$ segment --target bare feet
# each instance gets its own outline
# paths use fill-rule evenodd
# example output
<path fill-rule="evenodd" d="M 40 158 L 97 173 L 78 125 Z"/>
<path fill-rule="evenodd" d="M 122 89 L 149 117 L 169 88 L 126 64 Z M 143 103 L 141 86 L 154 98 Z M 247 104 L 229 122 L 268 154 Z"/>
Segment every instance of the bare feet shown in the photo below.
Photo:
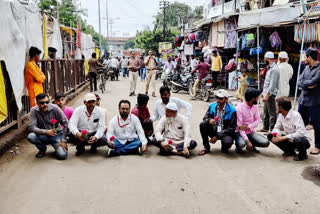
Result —
<path fill-rule="evenodd" d="M 201 148 L 199 155 L 203 156 L 204 155 L 208 153 L 208 152 L 204 147 L 202 150 Z"/>

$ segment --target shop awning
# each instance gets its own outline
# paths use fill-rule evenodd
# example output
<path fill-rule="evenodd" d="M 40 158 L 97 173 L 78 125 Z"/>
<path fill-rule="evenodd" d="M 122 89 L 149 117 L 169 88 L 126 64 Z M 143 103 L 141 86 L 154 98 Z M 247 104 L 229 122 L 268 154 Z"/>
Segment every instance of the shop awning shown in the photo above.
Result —
<path fill-rule="evenodd" d="M 272 7 L 256 10 L 245 12 L 240 14 L 239 16 L 238 25 L 238 29 L 249 28 L 255 27 L 258 26 L 274 26 L 286 23 L 286 24 L 292 22 L 292 23 L 297 21 L 297 20 L 301 15 L 300 8 L 292 5 L 285 5 L 287 6 L 282 6 Z"/>
<path fill-rule="evenodd" d="M 60 25 L 60 29 L 64 31 L 69 34 L 70 34 L 70 27 L 65 27 L 67 26 Z M 76 29 L 75 28 L 71 28 L 72 32 L 72 36 L 74 36 L 76 33 Z"/>

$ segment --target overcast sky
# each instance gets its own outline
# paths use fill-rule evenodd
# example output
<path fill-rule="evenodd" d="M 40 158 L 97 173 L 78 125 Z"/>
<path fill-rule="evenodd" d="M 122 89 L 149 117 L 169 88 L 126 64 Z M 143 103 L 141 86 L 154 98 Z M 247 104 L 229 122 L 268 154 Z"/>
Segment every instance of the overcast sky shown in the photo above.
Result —
<path fill-rule="evenodd" d="M 154 20 L 153 16 L 159 11 L 159 4 L 160 0 L 107 0 L 109 9 L 109 19 L 115 19 L 112 27 L 112 31 L 114 36 L 124 36 L 124 34 L 129 34 L 130 36 L 134 36 L 137 30 L 142 30 L 146 25 L 151 27 Z M 98 5 L 98 0 L 81 0 L 81 7 L 88 10 L 88 16 L 86 17 L 87 23 L 91 25 L 99 32 Z M 100 0 L 101 4 L 101 31 L 105 36 L 107 35 L 106 16 L 106 0 Z M 188 4 L 193 7 L 198 5 L 202 5 L 205 0 L 168 0 L 172 3 L 176 1 L 181 2 Z M 111 28 L 109 24 L 109 34 L 111 37 Z"/>

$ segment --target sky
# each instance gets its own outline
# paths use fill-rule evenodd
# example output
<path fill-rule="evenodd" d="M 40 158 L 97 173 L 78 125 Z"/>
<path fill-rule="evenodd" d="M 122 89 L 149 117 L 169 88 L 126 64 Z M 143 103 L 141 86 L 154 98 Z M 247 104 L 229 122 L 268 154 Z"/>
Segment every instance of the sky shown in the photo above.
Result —
<path fill-rule="evenodd" d="M 112 36 L 135 36 L 136 30 L 143 30 L 147 25 L 151 28 L 154 21 L 154 16 L 160 11 L 159 6 L 160 0 L 100 0 L 101 26 L 101 31 L 103 35 L 107 36 L 106 5 L 106 1 L 108 1 L 109 20 L 114 18 L 112 28 Z M 91 25 L 95 28 L 96 32 L 99 32 L 98 0 L 80 0 L 82 8 L 87 9 L 88 16 L 83 18 L 87 19 L 87 23 Z M 203 4 L 204 0 L 168 0 L 172 3 L 176 1 L 176 2 L 180 2 L 185 3 L 193 7 Z M 109 24 L 109 36 L 111 36 L 111 27 Z"/>

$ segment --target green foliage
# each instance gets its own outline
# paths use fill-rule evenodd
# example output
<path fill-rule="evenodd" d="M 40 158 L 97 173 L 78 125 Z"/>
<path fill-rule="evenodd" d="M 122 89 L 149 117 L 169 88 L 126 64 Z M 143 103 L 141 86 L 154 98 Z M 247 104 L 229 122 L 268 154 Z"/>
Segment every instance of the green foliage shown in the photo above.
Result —
<path fill-rule="evenodd" d="M 152 50 L 154 53 L 158 54 L 159 43 L 161 42 L 165 42 L 163 39 L 163 33 L 161 29 L 160 29 L 153 31 L 149 30 L 151 29 L 146 28 L 146 29 L 142 31 L 138 31 L 136 35 L 135 46 L 135 47 L 144 49 L 146 51 Z M 167 33 L 166 41 L 173 41 L 175 38 L 179 33 L 178 31 L 173 31 L 169 30 Z"/>
<path fill-rule="evenodd" d="M 135 38 L 133 38 L 129 40 L 124 44 L 124 48 L 125 50 L 132 49 L 135 47 Z"/>

